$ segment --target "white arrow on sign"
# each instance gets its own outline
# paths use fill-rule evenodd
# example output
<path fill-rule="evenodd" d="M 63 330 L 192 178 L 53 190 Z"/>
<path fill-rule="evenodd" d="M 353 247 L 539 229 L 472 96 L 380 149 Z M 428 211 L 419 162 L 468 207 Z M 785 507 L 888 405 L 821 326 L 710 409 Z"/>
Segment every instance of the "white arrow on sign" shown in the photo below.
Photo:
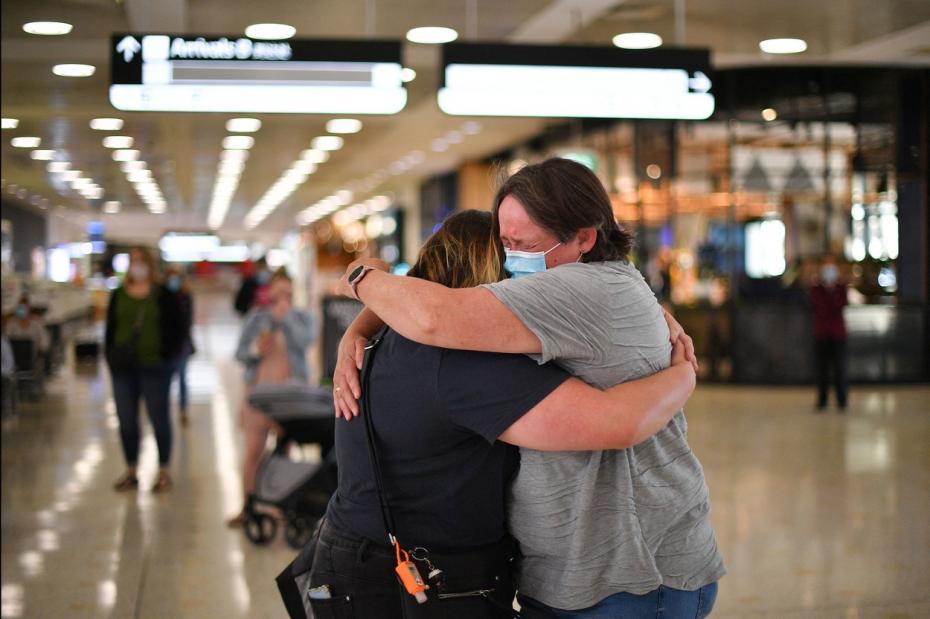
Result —
<path fill-rule="evenodd" d="M 706 93 L 710 90 L 712 83 L 710 79 L 701 71 L 697 71 L 694 77 L 689 79 L 689 85 L 691 89 L 698 93 Z"/>
<path fill-rule="evenodd" d="M 122 54 L 125 62 L 131 62 L 134 56 L 141 49 L 141 45 L 133 36 L 128 35 L 119 42 L 116 47 L 116 52 Z"/>

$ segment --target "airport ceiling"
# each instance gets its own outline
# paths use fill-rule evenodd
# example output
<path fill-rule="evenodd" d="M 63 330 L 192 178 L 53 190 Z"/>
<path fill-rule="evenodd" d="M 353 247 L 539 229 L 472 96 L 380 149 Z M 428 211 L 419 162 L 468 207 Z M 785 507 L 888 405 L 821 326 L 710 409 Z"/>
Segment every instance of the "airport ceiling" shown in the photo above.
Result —
<path fill-rule="evenodd" d="M 711 47 L 716 67 L 777 63 L 877 63 L 930 65 L 930 3 L 926 0 L 782 0 L 778 2 L 735 0 L 271 0 L 260 2 L 219 0 L 2 0 L 2 116 L 20 120 L 17 129 L 3 129 L 2 168 L 5 196 L 77 221 L 95 216 L 104 201 L 120 201 L 121 213 L 105 217 L 109 230 L 128 238 L 152 238 L 167 229 L 205 229 L 227 120 L 239 116 L 259 117 L 262 123 L 221 230 L 223 238 L 260 238 L 272 242 L 294 225 L 298 211 L 353 182 L 357 198 L 399 190 L 424 177 L 453 168 L 463 161 L 487 156 L 539 132 L 548 122 L 544 119 L 472 119 L 447 116 L 438 110 L 434 96 L 439 83 L 439 48 L 404 42 L 404 65 L 416 70 L 416 79 L 409 83 L 406 109 L 394 116 L 355 116 L 364 122 L 361 132 L 345 136 L 345 144 L 252 232 L 245 229 L 242 219 L 316 136 L 326 135 L 325 123 L 336 115 L 117 112 L 108 102 L 110 33 L 119 32 L 241 35 L 249 24 L 269 22 L 292 24 L 300 38 L 403 39 L 408 29 L 422 24 L 455 27 L 463 41 L 609 45 L 614 34 L 633 31 L 656 32 L 670 45 L 676 40 L 675 4 L 685 7 L 685 40 L 688 45 Z M 131 136 L 165 198 L 166 214 L 148 212 L 101 138 L 111 134 Z M 88 201 L 47 170 L 47 162 L 30 159 L 30 150 L 10 145 L 15 136 L 40 136 L 43 149 L 51 149 L 102 188 L 103 199 Z M 799 37 L 808 41 L 808 51 L 797 56 L 772 58 L 759 52 L 758 41 L 774 37 Z M 29 35 L 21 29 L 24 23 L 43 20 L 70 22 L 75 28 L 66 36 Z M 51 66 L 61 63 L 88 63 L 98 67 L 93 77 L 78 78 L 53 76 Z M 480 123 L 480 132 L 465 135 L 442 152 L 431 150 L 433 140 L 461 130 L 470 119 Z M 105 133 L 89 128 L 90 119 L 115 116 L 125 121 L 122 131 Z M 418 151 L 423 153 L 422 161 L 398 174 L 390 174 L 391 165 Z"/>

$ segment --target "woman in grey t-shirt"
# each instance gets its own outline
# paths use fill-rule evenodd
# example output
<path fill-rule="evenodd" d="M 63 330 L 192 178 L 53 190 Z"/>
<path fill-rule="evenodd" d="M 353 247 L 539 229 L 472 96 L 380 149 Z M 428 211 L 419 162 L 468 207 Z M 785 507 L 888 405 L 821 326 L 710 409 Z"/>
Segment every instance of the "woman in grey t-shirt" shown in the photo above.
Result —
<path fill-rule="evenodd" d="M 541 363 L 552 360 L 593 385 L 603 388 L 647 375 L 668 367 L 669 331 L 661 309 L 642 277 L 626 260 L 632 241 L 614 219 L 608 196 L 596 176 L 585 167 L 563 158 L 523 168 L 504 183 L 494 200 L 494 221 L 508 254 L 507 267 L 515 278 L 480 288 L 454 289 L 374 270 L 344 287 L 368 306 L 343 339 L 335 381 L 337 408 L 345 415 L 357 414 L 358 383 L 354 367 L 358 344 L 383 321 L 405 337 L 426 344 L 449 348 L 530 354 Z M 701 466 L 687 444 L 685 416 L 679 412 L 667 426 L 639 445 L 623 450 L 572 452 L 521 451 L 521 468 L 509 498 L 509 524 L 523 551 L 518 583 L 525 616 L 585 617 L 590 616 L 654 617 L 660 599 L 666 617 L 703 617 L 710 613 L 716 593 L 716 582 L 725 572 L 709 519 L 709 497 Z"/>

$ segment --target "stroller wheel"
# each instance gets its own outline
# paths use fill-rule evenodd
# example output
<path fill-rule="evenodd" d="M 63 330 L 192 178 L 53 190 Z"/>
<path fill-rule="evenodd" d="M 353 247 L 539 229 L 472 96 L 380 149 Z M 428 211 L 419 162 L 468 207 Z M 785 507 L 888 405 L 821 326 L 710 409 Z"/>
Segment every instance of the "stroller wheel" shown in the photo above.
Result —
<path fill-rule="evenodd" d="M 284 532 L 284 536 L 286 541 L 290 547 L 296 550 L 302 549 L 311 539 L 313 532 L 313 521 L 303 518 L 296 518 L 287 522 Z"/>
<path fill-rule="evenodd" d="M 276 536 L 278 524 L 276 520 L 268 514 L 252 512 L 245 524 L 245 533 L 248 539 L 254 543 L 260 545 L 268 544 Z"/>

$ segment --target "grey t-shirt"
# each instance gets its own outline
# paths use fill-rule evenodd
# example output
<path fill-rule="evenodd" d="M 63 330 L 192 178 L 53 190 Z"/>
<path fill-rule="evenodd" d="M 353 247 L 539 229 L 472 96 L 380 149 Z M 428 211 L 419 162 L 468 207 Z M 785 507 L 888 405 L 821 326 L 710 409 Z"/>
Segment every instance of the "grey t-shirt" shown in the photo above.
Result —
<path fill-rule="evenodd" d="M 520 469 L 509 495 L 509 525 L 524 555 L 519 574 L 520 592 L 556 608 L 575 610 L 591 606 L 617 592 L 644 594 L 662 585 L 692 591 L 719 579 L 726 572 L 709 519 L 709 495 L 701 466 L 687 443 L 685 416 L 679 411 L 665 428 L 646 441 L 629 449 L 588 452 L 543 452 L 522 448 Z M 591 385 L 603 388 L 646 376 L 669 366 L 671 349 L 661 307 L 637 270 L 625 262 L 565 265 L 519 280 L 506 280 L 486 287 L 542 341 L 542 355 L 532 355 L 540 364 L 552 360 Z"/>

